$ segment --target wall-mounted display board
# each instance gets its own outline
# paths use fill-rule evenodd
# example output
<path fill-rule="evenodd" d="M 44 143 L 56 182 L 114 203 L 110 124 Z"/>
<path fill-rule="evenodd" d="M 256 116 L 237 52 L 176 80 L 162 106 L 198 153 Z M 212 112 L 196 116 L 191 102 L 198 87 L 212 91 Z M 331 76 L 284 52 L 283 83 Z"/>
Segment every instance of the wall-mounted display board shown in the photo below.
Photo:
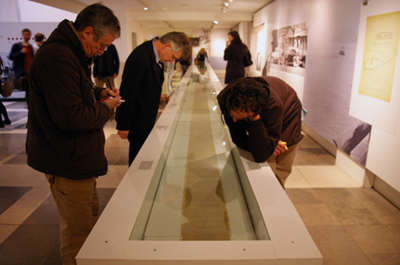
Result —
<path fill-rule="evenodd" d="M 400 111 L 400 56 L 399 50 L 400 28 L 400 2 L 395 0 L 387 0 L 383 1 L 371 1 L 365 6 L 361 6 L 361 11 L 358 42 L 350 108 L 350 115 L 386 132 L 395 135 Z"/>
<path fill-rule="evenodd" d="M 400 168 L 398 161 L 400 154 L 400 56 L 399 48 L 400 36 L 400 1 L 396 0 L 369 1 L 367 6 L 361 6 L 361 13 L 359 34 L 350 111 L 351 115 L 372 125 L 366 168 L 370 170 L 393 188 L 400 192 L 400 179 L 398 175 Z"/>

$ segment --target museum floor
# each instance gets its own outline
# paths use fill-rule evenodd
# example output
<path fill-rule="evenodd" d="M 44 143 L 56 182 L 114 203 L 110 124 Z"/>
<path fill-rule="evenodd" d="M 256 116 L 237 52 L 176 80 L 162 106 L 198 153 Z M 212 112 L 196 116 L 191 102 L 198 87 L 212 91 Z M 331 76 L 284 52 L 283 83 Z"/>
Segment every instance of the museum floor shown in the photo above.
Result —
<path fill-rule="evenodd" d="M 299 148 L 293 171 L 286 184 L 286 191 L 295 206 L 308 230 L 324 258 L 324 264 L 358 264 L 362 265 L 375 264 L 400 264 L 400 211 L 372 189 L 359 188 L 352 180 L 335 165 L 335 158 L 306 135 Z M 57 211 L 44 175 L 26 166 L 25 144 L 26 132 L 25 128 L 27 109 L 24 101 L 3 101 L 7 108 L 12 124 L 0 129 L 0 263 L 5 265 L 18 264 L 26 265 L 31 264 L 40 265 L 61 264 L 59 253 L 59 231 Z M 107 139 L 105 150 L 109 163 L 109 171 L 107 175 L 98 179 L 98 186 L 101 209 L 106 205 L 128 168 L 128 141 L 120 140 L 116 133 L 114 120 L 104 126 Z M 224 71 L 216 71 L 217 75 L 222 79 Z"/>

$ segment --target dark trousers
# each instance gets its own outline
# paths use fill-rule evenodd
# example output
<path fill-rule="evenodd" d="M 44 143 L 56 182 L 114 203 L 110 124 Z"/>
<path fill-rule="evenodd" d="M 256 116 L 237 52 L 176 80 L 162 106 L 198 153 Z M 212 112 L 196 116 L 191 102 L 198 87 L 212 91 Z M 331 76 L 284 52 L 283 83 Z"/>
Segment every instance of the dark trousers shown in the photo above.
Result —
<path fill-rule="evenodd" d="M 145 130 L 141 129 L 143 131 L 135 130 L 130 130 L 128 137 L 129 143 L 130 141 L 129 152 L 129 166 L 131 165 L 146 140 L 152 129 L 152 126 L 149 130 Z"/>

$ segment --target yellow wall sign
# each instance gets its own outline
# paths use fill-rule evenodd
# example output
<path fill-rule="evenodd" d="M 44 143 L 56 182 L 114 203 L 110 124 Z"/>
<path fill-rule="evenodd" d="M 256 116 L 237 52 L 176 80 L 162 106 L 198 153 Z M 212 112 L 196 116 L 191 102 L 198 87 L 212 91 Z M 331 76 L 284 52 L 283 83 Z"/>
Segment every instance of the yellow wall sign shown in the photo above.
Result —
<path fill-rule="evenodd" d="M 400 34 L 400 11 L 389 13 L 368 17 L 367 19 L 365 39 L 359 91 L 359 94 L 361 94 L 385 101 L 390 102 L 396 63 Z"/>

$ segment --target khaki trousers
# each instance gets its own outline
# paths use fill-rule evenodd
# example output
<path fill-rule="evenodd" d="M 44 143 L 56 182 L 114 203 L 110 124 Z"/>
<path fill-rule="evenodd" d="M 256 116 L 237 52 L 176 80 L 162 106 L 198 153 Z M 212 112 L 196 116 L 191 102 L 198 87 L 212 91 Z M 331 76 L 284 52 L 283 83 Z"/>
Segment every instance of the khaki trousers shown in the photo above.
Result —
<path fill-rule="evenodd" d="M 95 80 L 95 85 L 98 87 L 104 87 L 104 83 L 105 85 L 105 87 L 109 87 L 107 80 L 109 80 L 111 84 L 111 85 L 114 89 L 115 86 L 114 81 L 114 77 L 112 76 L 107 76 L 109 77 L 105 77 L 101 79 L 100 79 L 96 77 L 94 78 Z"/>
<path fill-rule="evenodd" d="M 61 246 L 60 250 L 62 262 L 63 265 L 76 265 L 76 261 L 75 258 L 98 218 L 99 214 L 99 200 L 96 185 L 96 178 L 94 177 L 84 180 L 73 180 L 49 174 L 44 174 L 50 184 L 50 188 L 57 207 L 60 221 L 60 242 Z"/>
<path fill-rule="evenodd" d="M 290 146 L 287 151 L 282 154 L 281 154 L 276 157 L 273 155 L 270 156 L 267 161 L 269 164 L 272 170 L 275 174 L 282 186 L 284 187 L 285 182 L 287 178 L 291 173 L 292 171 L 292 167 L 298 147 L 298 143 L 297 145 Z"/>

